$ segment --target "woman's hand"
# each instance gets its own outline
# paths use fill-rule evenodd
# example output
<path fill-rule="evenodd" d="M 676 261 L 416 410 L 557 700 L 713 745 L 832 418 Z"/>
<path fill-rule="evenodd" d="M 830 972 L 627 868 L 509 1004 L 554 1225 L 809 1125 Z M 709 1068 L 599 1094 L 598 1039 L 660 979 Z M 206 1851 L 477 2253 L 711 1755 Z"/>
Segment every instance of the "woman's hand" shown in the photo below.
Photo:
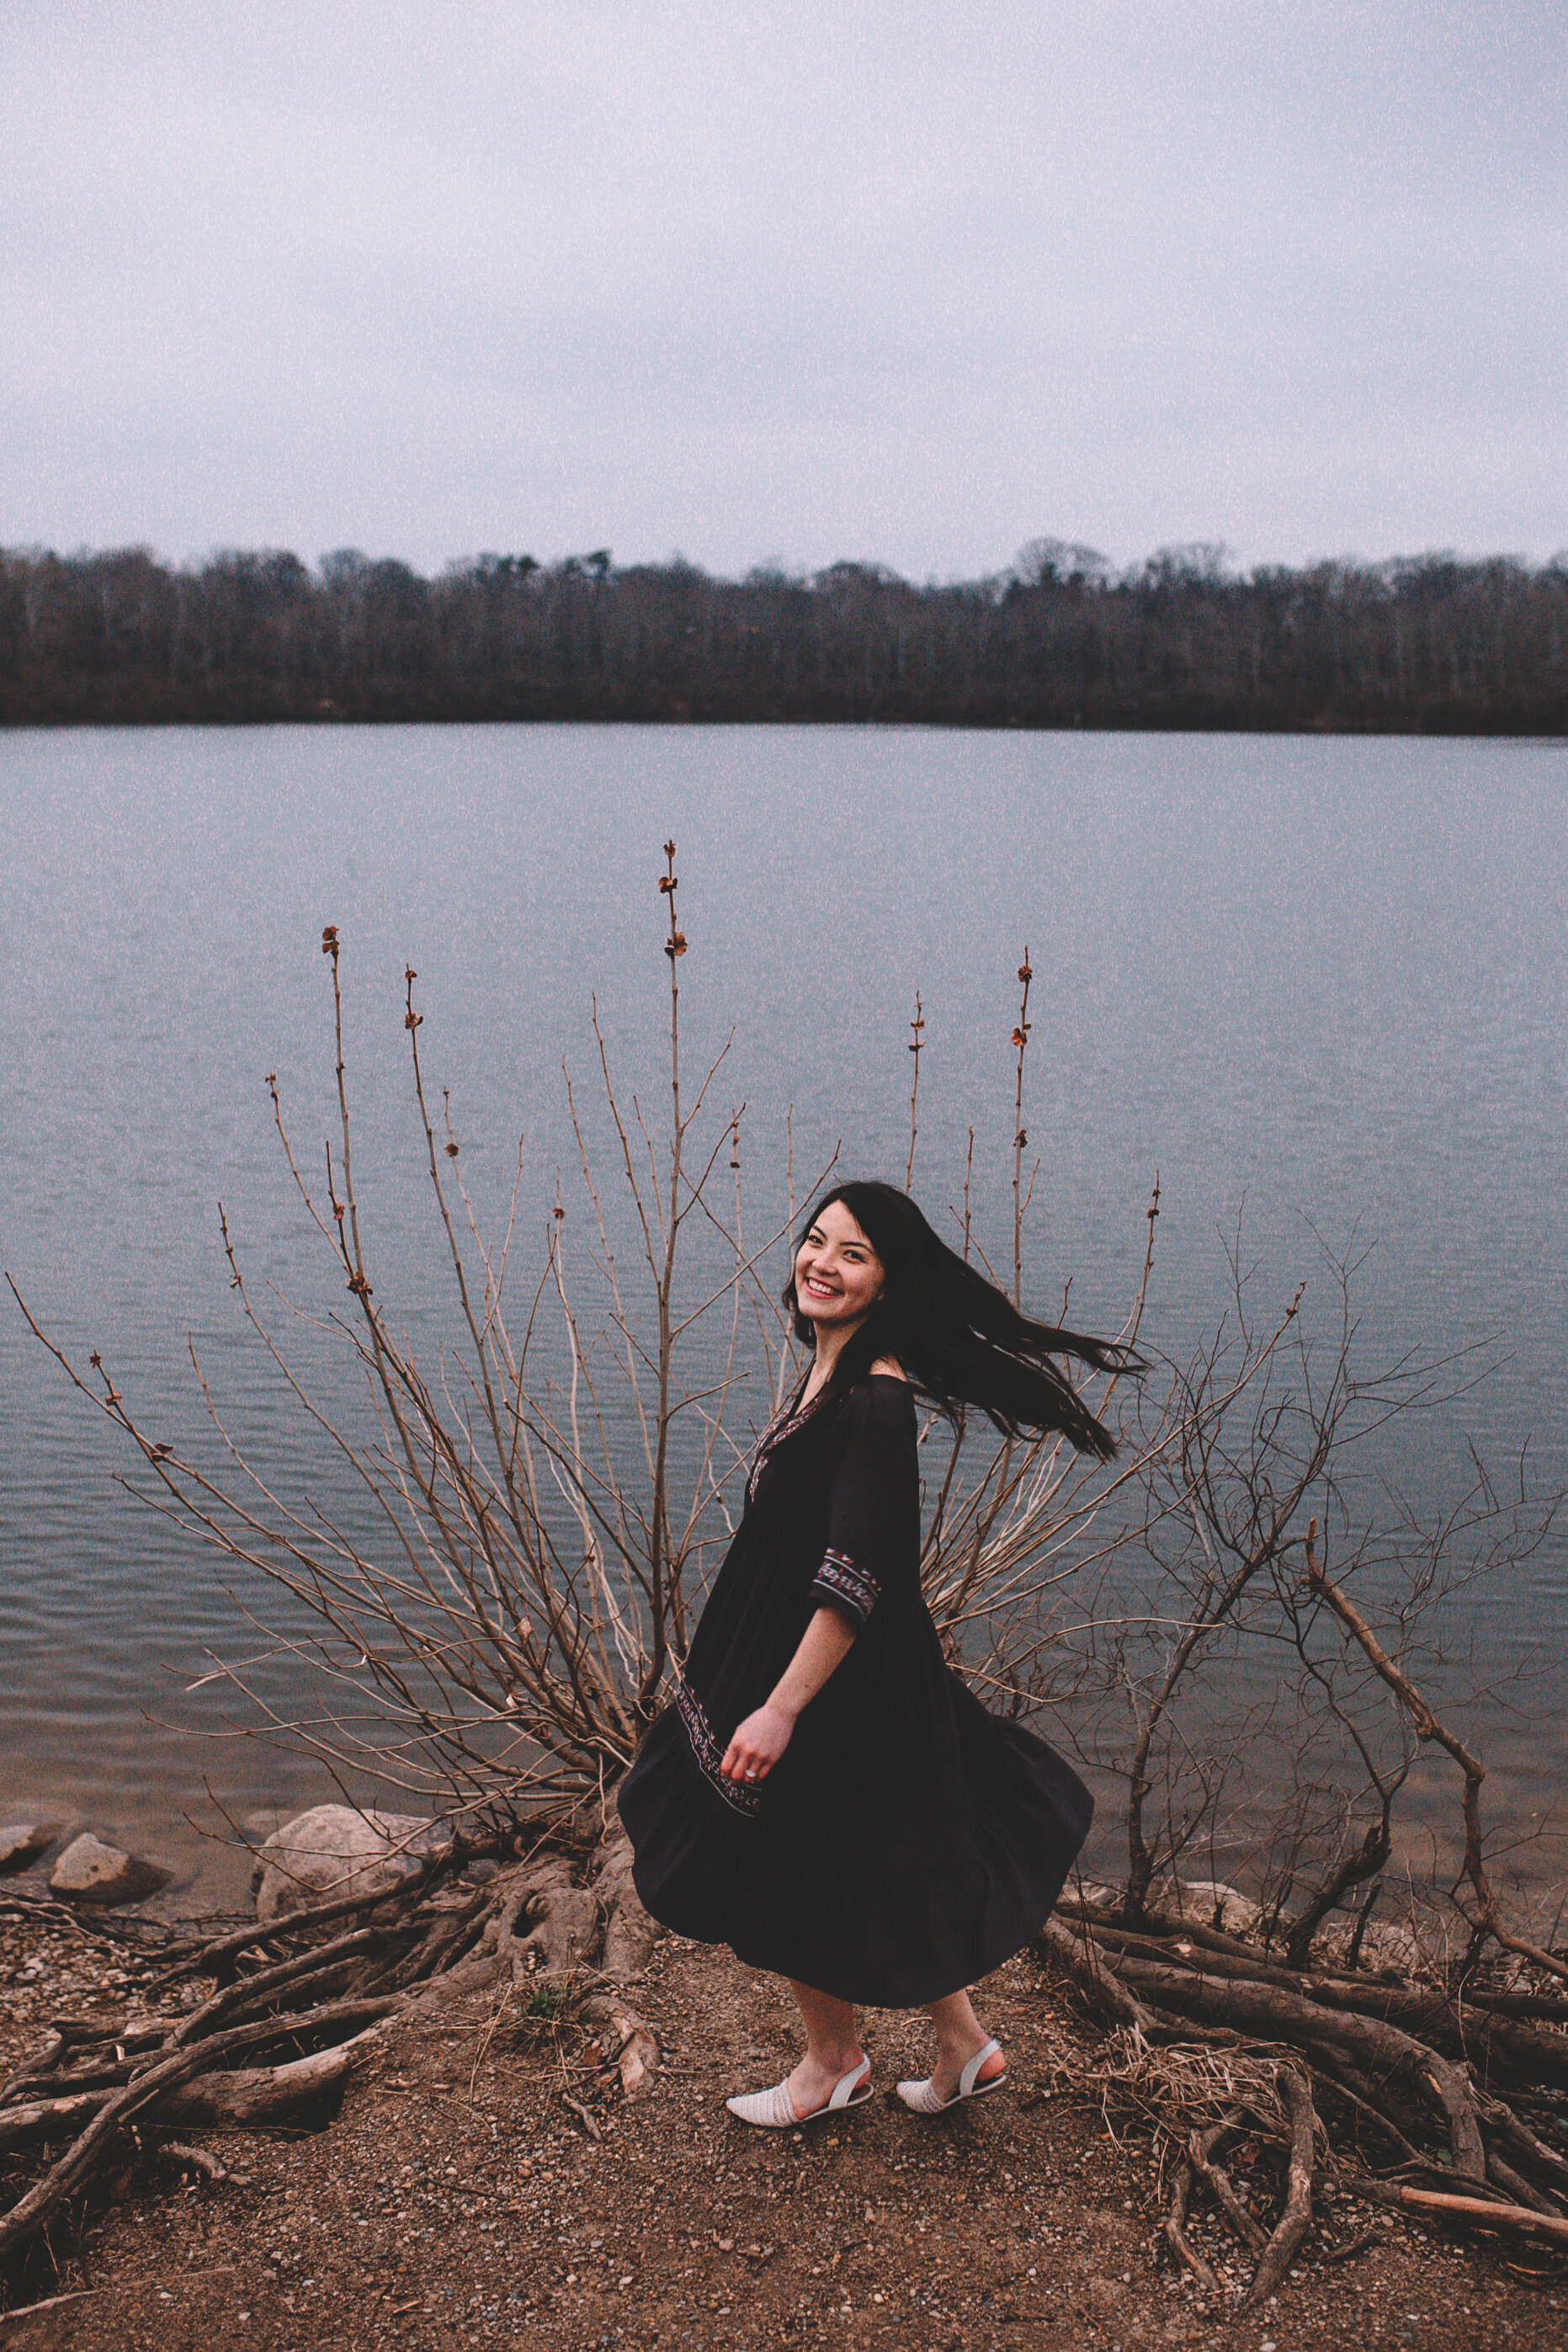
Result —
<path fill-rule="evenodd" d="M 824 1604 L 817 1608 L 788 1669 L 764 1704 L 738 1725 L 721 1760 L 720 1774 L 737 1785 L 762 1781 L 786 1751 L 800 1712 L 824 1685 L 852 1647 L 856 1633 L 841 1611 Z"/>
<path fill-rule="evenodd" d="M 721 1775 L 738 1784 L 760 1782 L 784 1754 L 794 1730 L 795 1716 L 771 1698 L 737 1726 L 720 1764 Z"/>

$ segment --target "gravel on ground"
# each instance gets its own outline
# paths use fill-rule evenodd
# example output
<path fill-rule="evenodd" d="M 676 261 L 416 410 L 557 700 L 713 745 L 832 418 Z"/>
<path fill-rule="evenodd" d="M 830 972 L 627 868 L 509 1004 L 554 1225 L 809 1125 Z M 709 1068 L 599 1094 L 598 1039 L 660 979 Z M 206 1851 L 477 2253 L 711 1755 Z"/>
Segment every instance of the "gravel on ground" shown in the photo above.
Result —
<path fill-rule="evenodd" d="M 1217 2352 L 1365 2352 L 1376 2345 L 1432 2352 L 1561 2352 L 1568 2338 L 1568 2268 L 1531 2248 L 1433 2234 L 1332 2187 L 1295 2272 L 1260 2313 L 1207 2304 L 1168 2255 L 1150 2141 L 1113 2126 L 1082 2087 L 1094 2038 L 1032 1955 L 1020 1956 L 983 1986 L 977 2003 L 1009 2057 L 1009 2089 L 929 2123 L 907 2114 L 890 2095 L 897 2076 L 928 2071 L 920 2018 L 873 2011 L 865 2023 L 878 2094 L 862 2111 L 797 2132 L 750 2131 L 726 2115 L 725 2095 L 778 2080 L 795 2057 L 794 2015 L 783 1989 L 717 1952 L 667 1938 L 631 1996 L 663 2043 L 661 2072 L 628 2100 L 570 2003 L 552 2015 L 548 1989 L 481 1992 L 428 2020 L 402 2020 L 366 2054 L 335 2112 L 309 2129 L 202 2137 L 231 2177 L 215 2186 L 150 2151 L 136 2152 L 8 2287 L 0 2352 L 201 2352 L 234 2346 L 262 2352 L 517 2346 L 532 2352 L 741 2352 L 741 2347 L 911 2347 L 911 2352 L 1128 2352 L 1159 2345 Z M 124 1972 L 69 1933 L 8 1926 L 0 1934 L 0 2057 L 11 2068 L 58 2011 L 124 2005 Z M 1234 2241 L 1200 2218 L 1193 2233 L 1234 2295 L 1248 2273 Z M 1256 2203 L 1267 2207 L 1269 2158 L 1258 2156 Z M 1375 2240 L 1336 2263 L 1327 2258 L 1371 2231 Z"/>

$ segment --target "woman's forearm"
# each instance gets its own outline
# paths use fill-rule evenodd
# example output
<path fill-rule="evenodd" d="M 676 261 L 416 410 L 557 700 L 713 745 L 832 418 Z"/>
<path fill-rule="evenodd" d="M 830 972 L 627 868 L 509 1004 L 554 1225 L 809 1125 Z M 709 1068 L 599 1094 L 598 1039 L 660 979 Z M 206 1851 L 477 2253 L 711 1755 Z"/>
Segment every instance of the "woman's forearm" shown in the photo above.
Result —
<path fill-rule="evenodd" d="M 816 1610 L 794 1655 L 767 1703 L 785 1712 L 792 1723 L 830 1678 L 852 1646 L 856 1633 L 841 1612 L 825 1604 Z"/>
<path fill-rule="evenodd" d="M 788 1667 L 768 1699 L 736 1728 L 720 1765 L 720 1773 L 736 1783 L 763 1780 L 788 1747 L 800 1714 L 828 1681 L 852 1645 L 856 1633 L 841 1612 L 824 1604 L 816 1611 Z"/>

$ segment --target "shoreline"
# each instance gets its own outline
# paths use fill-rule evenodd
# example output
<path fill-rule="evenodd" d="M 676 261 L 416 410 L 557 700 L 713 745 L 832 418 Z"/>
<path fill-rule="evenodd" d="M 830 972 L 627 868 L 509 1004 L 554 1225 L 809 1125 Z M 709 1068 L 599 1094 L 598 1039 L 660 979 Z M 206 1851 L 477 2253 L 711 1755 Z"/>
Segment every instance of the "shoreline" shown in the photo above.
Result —
<path fill-rule="evenodd" d="M 87 1833 L 165 1870 L 168 1882 L 135 1906 L 153 1919 L 173 1921 L 235 1913 L 247 1906 L 256 1851 L 267 1835 L 306 1808 L 303 1801 L 249 1810 L 238 1819 L 255 1845 L 243 1846 L 214 1806 L 211 1818 L 217 1826 L 208 1832 L 153 1798 L 131 1807 L 118 1794 L 98 1806 L 77 1802 L 53 1803 L 12 1793 L 17 1784 L 7 1780 L 0 1810 L 0 1830 L 10 1824 L 36 1824 L 54 1831 L 47 1848 L 16 1869 L 0 1867 L 0 1899 L 11 1888 L 47 1897 L 50 1872 L 71 1840 Z"/>
<path fill-rule="evenodd" d="M 251 1805 L 229 1818 L 213 1799 L 204 1800 L 212 1828 L 152 1794 L 131 1805 L 120 1791 L 99 1806 L 16 1795 L 16 1780 L 0 1777 L 0 1829 L 22 1822 L 52 1825 L 56 1832 L 46 1849 L 16 1869 L 0 1864 L 0 1896 L 11 1886 L 46 1896 L 49 1872 L 69 1841 L 84 1832 L 150 1861 L 169 1873 L 168 1883 L 137 1906 L 160 1922 L 239 1915 L 248 1909 L 258 1853 L 267 1837 L 316 1805 L 344 1801 L 338 1791 L 316 1780 L 274 1803 Z M 1536 1909 L 1560 1912 L 1568 1895 L 1568 1830 L 1530 1829 L 1534 1817 L 1521 1811 L 1513 1826 L 1531 1841 L 1521 1853 L 1517 1844 L 1509 1854 L 1508 1895 L 1522 1918 Z M 1438 1791 L 1428 1809 L 1413 1810 L 1391 1857 L 1396 1874 L 1404 1848 L 1424 1874 L 1431 1868 L 1433 1833 L 1441 1832 L 1440 1858 L 1458 1874 L 1463 1854 L 1452 1835 L 1454 1809 L 1448 1791 Z M 1095 1831 L 1079 1864 L 1085 1881 L 1114 1880 L 1124 1870 L 1124 1827 L 1103 1805 L 1097 1790 Z M 1246 1854 L 1226 1856 L 1228 1881 L 1246 1892 Z M 1536 1872 L 1521 1867 L 1536 1850 L 1556 1859 Z M 1494 1834 L 1511 1832 L 1511 1817 L 1500 1811 L 1491 1826 Z M 1495 1802 L 1503 1775 L 1489 1774 L 1488 1791 Z M 371 1792 L 360 1801 L 367 1811 L 382 1810 Z"/>
<path fill-rule="evenodd" d="M 1010 733 L 1290 739 L 1305 741 L 1355 740 L 1496 743 L 1568 748 L 1568 727 L 1501 722 L 1436 725 L 1354 724 L 1333 719 L 1198 719 L 1184 714 L 1164 720 L 1119 716 L 1092 720 L 800 715 L 652 711 L 638 716 L 563 712 L 279 712 L 259 709 L 231 714 L 173 711 L 139 715 L 118 712 L 11 716 L 0 710 L 0 736 L 35 733 L 361 730 L 492 728 L 590 730 L 796 730 L 816 732 L 976 734 Z"/>

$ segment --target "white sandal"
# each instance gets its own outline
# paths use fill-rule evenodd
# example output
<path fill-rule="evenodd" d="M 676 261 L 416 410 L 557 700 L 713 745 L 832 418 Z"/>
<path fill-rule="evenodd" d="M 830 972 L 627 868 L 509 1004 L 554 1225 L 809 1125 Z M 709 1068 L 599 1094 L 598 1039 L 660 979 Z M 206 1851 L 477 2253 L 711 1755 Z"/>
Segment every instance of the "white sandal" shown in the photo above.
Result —
<path fill-rule="evenodd" d="M 768 2089 L 727 2099 L 727 2108 L 745 2123 L 765 2128 L 798 2128 L 865 2103 L 872 2097 L 871 2062 L 869 2054 L 837 2081 L 826 2103 L 801 2117 L 795 2109 L 787 2079 Z"/>
<path fill-rule="evenodd" d="M 961 2070 L 956 2092 L 945 2100 L 936 2094 L 932 2079 L 900 2081 L 896 2086 L 899 2098 L 914 2112 L 926 2116 L 941 2114 L 957 2104 L 1003 2087 L 1009 2079 L 1007 2065 L 994 2076 L 983 2082 L 978 2080 L 980 2070 L 993 2055 L 1000 2054 L 1000 2046 L 995 2039 L 988 2039 Z"/>

